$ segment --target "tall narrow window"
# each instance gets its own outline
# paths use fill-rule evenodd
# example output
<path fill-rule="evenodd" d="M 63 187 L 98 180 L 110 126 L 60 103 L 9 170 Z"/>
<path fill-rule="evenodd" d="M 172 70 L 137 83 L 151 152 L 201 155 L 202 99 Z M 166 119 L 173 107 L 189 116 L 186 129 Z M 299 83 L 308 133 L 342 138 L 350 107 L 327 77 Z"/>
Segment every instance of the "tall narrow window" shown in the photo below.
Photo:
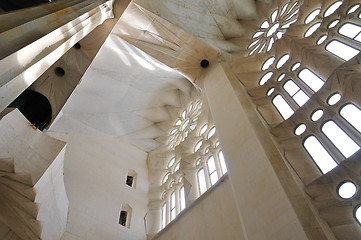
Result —
<path fill-rule="evenodd" d="M 287 119 L 294 114 L 294 111 L 285 100 L 282 96 L 278 94 L 278 95 L 275 96 L 272 101 L 274 105 L 281 115 L 285 120 Z"/>
<path fill-rule="evenodd" d="M 318 140 L 315 136 L 310 136 L 306 138 L 304 142 L 304 146 L 307 151 L 320 169 L 324 174 L 328 172 L 338 165 L 337 164 L 327 151 Z"/>
<path fill-rule="evenodd" d="M 171 195 L 170 203 L 170 207 L 171 221 L 175 219 L 176 215 L 176 202 L 175 193 L 174 191 Z"/>
<path fill-rule="evenodd" d="M 361 133 L 361 120 L 360 122 L 361 116 L 361 110 L 353 104 L 349 103 L 342 107 L 340 111 L 340 115 L 349 123 Z"/>
<path fill-rule="evenodd" d="M 212 187 L 218 180 L 218 177 L 216 169 L 215 161 L 213 156 L 212 156 L 207 160 L 208 172 L 209 170 L 209 175 L 211 182 Z"/>
<path fill-rule="evenodd" d="M 185 201 L 185 192 L 184 187 L 185 186 L 181 187 L 179 197 L 180 195 L 180 202 L 179 200 L 180 204 L 180 211 L 184 210 L 186 202 Z"/>
<path fill-rule="evenodd" d="M 223 174 L 227 173 L 227 169 L 223 153 L 221 150 L 218 154 L 219 162 L 220 160 L 221 169 Z"/>
<path fill-rule="evenodd" d="M 358 50 L 343 43 L 337 40 L 331 40 L 326 46 L 326 50 L 341 58 L 346 61 L 348 61 L 359 53 L 359 50 Z"/>
<path fill-rule="evenodd" d="M 204 170 L 203 168 L 199 170 L 198 175 L 199 192 L 200 195 L 202 195 L 207 189 L 205 175 Z"/>
<path fill-rule="evenodd" d="M 166 215 L 167 217 L 166 209 L 167 205 L 166 207 L 166 203 L 164 203 L 162 207 L 162 230 L 166 225 Z"/>
<path fill-rule="evenodd" d="M 119 219 L 119 224 L 124 225 L 122 226 L 126 226 L 127 215 L 127 211 L 121 211 Z"/>
<path fill-rule="evenodd" d="M 342 130 L 334 121 L 330 120 L 323 124 L 321 130 L 340 151 L 343 155 L 347 158 L 354 154 L 360 147 Z"/>
<path fill-rule="evenodd" d="M 324 82 L 324 81 L 311 71 L 309 69 L 305 68 L 299 72 L 298 77 L 305 83 L 315 92 L 316 92 L 323 86 Z"/>
<path fill-rule="evenodd" d="M 309 97 L 295 84 L 292 80 L 288 80 L 283 86 L 283 87 L 286 91 L 294 100 L 300 107 L 304 105 L 309 99 Z"/>

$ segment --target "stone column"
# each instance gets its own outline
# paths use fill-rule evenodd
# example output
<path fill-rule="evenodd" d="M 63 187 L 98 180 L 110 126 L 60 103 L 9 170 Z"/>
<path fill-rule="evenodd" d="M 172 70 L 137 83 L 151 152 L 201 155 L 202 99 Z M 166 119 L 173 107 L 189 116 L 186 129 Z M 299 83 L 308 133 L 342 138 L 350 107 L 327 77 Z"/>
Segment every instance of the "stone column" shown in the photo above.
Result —
<path fill-rule="evenodd" d="M 67 0 L 41 5 L 34 8 L 24 9 L 0 15 L 0 49 L 2 49 L 0 53 L 0 112 L 6 108 L 18 95 L 28 87 L 46 70 L 66 52 L 71 47 L 90 32 L 97 26 L 101 24 L 107 19 L 113 17 L 112 8 L 112 0 L 98 0 L 94 1 L 90 0 L 83 1 L 79 0 Z"/>
<path fill-rule="evenodd" d="M 224 154 L 233 191 L 245 235 L 244 239 L 254 240 L 263 239 L 273 239 L 277 240 L 286 239 L 329 239 L 325 232 L 327 228 L 321 225 L 318 214 L 314 212 L 304 193 L 297 184 L 272 139 L 250 99 L 238 80 L 225 65 L 215 64 L 196 83 L 203 87 L 217 131 L 221 147 Z"/>

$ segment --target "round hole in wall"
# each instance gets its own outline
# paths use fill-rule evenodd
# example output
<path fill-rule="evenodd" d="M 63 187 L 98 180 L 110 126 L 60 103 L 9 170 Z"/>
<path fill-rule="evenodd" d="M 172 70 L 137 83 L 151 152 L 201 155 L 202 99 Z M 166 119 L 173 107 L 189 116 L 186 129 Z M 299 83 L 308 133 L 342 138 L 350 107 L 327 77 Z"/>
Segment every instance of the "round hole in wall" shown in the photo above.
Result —
<path fill-rule="evenodd" d="M 300 62 L 296 62 L 291 68 L 291 71 L 295 71 L 296 70 L 300 67 L 301 63 Z"/>
<path fill-rule="evenodd" d="M 335 20 L 330 23 L 329 22 L 328 28 L 332 28 L 336 26 L 339 22 L 339 20 L 337 19 Z"/>
<path fill-rule="evenodd" d="M 323 35 L 317 40 L 316 44 L 319 45 L 323 43 L 327 38 L 327 35 Z"/>
<path fill-rule="evenodd" d="M 341 183 L 340 183 L 337 188 L 337 193 L 341 198 L 346 199 L 352 198 L 356 193 L 357 188 L 355 184 L 353 182 L 349 181 L 345 181 Z"/>
<path fill-rule="evenodd" d="M 312 121 L 316 121 L 320 119 L 321 118 L 323 114 L 323 110 L 322 109 L 318 109 L 314 111 L 311 115 L 311 119 Z"/>
<path fill-rule="evenodd" d="M 200 63 L 201 67 L 203 68 L 207 68 L 209 65 L 209 61 L 205 59 L 203 59 Z"/>
<path fill-rule="evenodd" d="M 73 47 L 76 49 L 80 49 L 81 47 L 82 46 L 78 43 L 76 43 L 76 45 L 75 43 Z"/>
<path fill-rule="evenodd" d="M 267 92 L 266 95 L 269 96 L 274 92 L 274 87 L 270 88 Z"/>
<path fill-rule="evenodd" d="M 306 125 L 302 123 L 303 124 L 300 124 L 296 127 L 294 131 L 295 135 L 298 135 L 296 136 L 300 135 L 305 132 L 306 128 Z"/>
<path fill-rule="evenodd" d="M 64 69 L 60 67 L 56 67 L 54 70 L 55 75 L 61 77 L 65 75 L 65 73 Z"/>
<path fill-rule="evenodd" d="M 328 99 L 327 102 L 329 105 L 335 105 L 341 98 L 341 94 L 337 93 L 332 94 Z"/>

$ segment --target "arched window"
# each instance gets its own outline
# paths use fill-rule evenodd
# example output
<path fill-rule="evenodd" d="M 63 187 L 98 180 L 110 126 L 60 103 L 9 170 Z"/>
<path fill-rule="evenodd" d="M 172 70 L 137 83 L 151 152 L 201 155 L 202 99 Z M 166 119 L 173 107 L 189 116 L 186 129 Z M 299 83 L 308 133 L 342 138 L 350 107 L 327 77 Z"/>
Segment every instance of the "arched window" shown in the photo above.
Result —
<path fill-rule="evenodd" d="M 273 98 L 272 102 L 273 104 L 281 115 L 285 120 L 287 119 L 294 114 L 294 111 L 280 94 L 278 94 Z"/>
<path fill-rule="evenodd" d="M 221 168 L 223 174 L 227 173 L 227 169 L 223 153 L 222 151 L 219 151 L 218 156 L 220 162 Z"/>
<path fill-rule="evenodd" d="M 330 140 L 343 155 L 347 158 L 354 154 L 354 153 L 360 149 L 360 148 L 342 129 L 333 121 L 331 120 L 324 123 L 321 129 L 322 131 Z"/>
<path fill-rule="evenodd" d="M 209 159 L 208 157 L 207 163 L 209 174 L 210 181 L 212 186 L 218 181 L 218 176 L 217 174 L 215 161 L 213 156 L 212 155 Z"/>
<path fill-rule="evenodd" d="M 315 162 L 316 164 L 324 174 L 328 172 L 338 165 L 337 164 L 336 162 L 327 151 L 315 136 L 310 136 L 305 139 L 303 144 L 305 148 Z"/>
<path fill-rule="evenodd" d="M 304 105 L 309 99 L 309 97 L 293 82 L 295 81 L 289 80 L 288 81 L 287 80 L 283 86 L 283 87 L 286 91 L 300 107 Z"/>
<path fill-rule="evenodd" d="M 176 215 L 176 201 L 175 192 L 173 191 L 170 197 L 170 219 L 171 221 L 175 219 Z"/>
<path fill-rule="evenodd" d="M 166 220 L 167 214 L 167 206 L 165 202 L 162 207 L 162 215 L 161 224 L 162 222 L 161 228 L 163 229 L 166 225 L 167 218 Z"/>
<path fill-rule="evenodd" d="M 179 198 L 180 206 L 180 211 L 184 210 L 186 205 L 185 197 L 185 193 L 184 186 L 182 186 L 179 192 L 179 196 L 180 200 Z"/>
<path fill-rule="evenodd" d="M 197 176 L 198 174 L 198 181 L 199 191 L 199 195 L 202 195 L 207 189 L 206 180 L 204 170 L 203 168 L 199 170 Z"/>
<path fill-rule="evenodd" d="M 345 105 L 340 109 L 340 115 L 359 132 L 361 133 L 361 120 L 360 122 L 361 116 L 361 110 L 353 104 L 349 103 Z"/>

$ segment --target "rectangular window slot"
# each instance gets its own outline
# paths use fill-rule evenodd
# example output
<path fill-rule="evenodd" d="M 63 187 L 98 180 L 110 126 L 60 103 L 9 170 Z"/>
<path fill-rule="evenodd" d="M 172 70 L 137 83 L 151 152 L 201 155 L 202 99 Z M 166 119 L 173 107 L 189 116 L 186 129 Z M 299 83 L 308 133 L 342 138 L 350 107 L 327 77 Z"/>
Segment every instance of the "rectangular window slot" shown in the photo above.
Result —
<path fill-rule="evenodd" d="M 127 214 L 128 214 L 127 211 L 121 211 L 119 219 L 119 224 L 120 224 L 124 226 L 126 226 Z"/>
<path fill-rule="evenodd" d="M 128 169 L 128 172 L 125 183 L 127 184 L 125 185 L 131 186 L 129 187 L 135 188 L 136 182 L 136 178 L 137 174 L 134 170 Z"/>

